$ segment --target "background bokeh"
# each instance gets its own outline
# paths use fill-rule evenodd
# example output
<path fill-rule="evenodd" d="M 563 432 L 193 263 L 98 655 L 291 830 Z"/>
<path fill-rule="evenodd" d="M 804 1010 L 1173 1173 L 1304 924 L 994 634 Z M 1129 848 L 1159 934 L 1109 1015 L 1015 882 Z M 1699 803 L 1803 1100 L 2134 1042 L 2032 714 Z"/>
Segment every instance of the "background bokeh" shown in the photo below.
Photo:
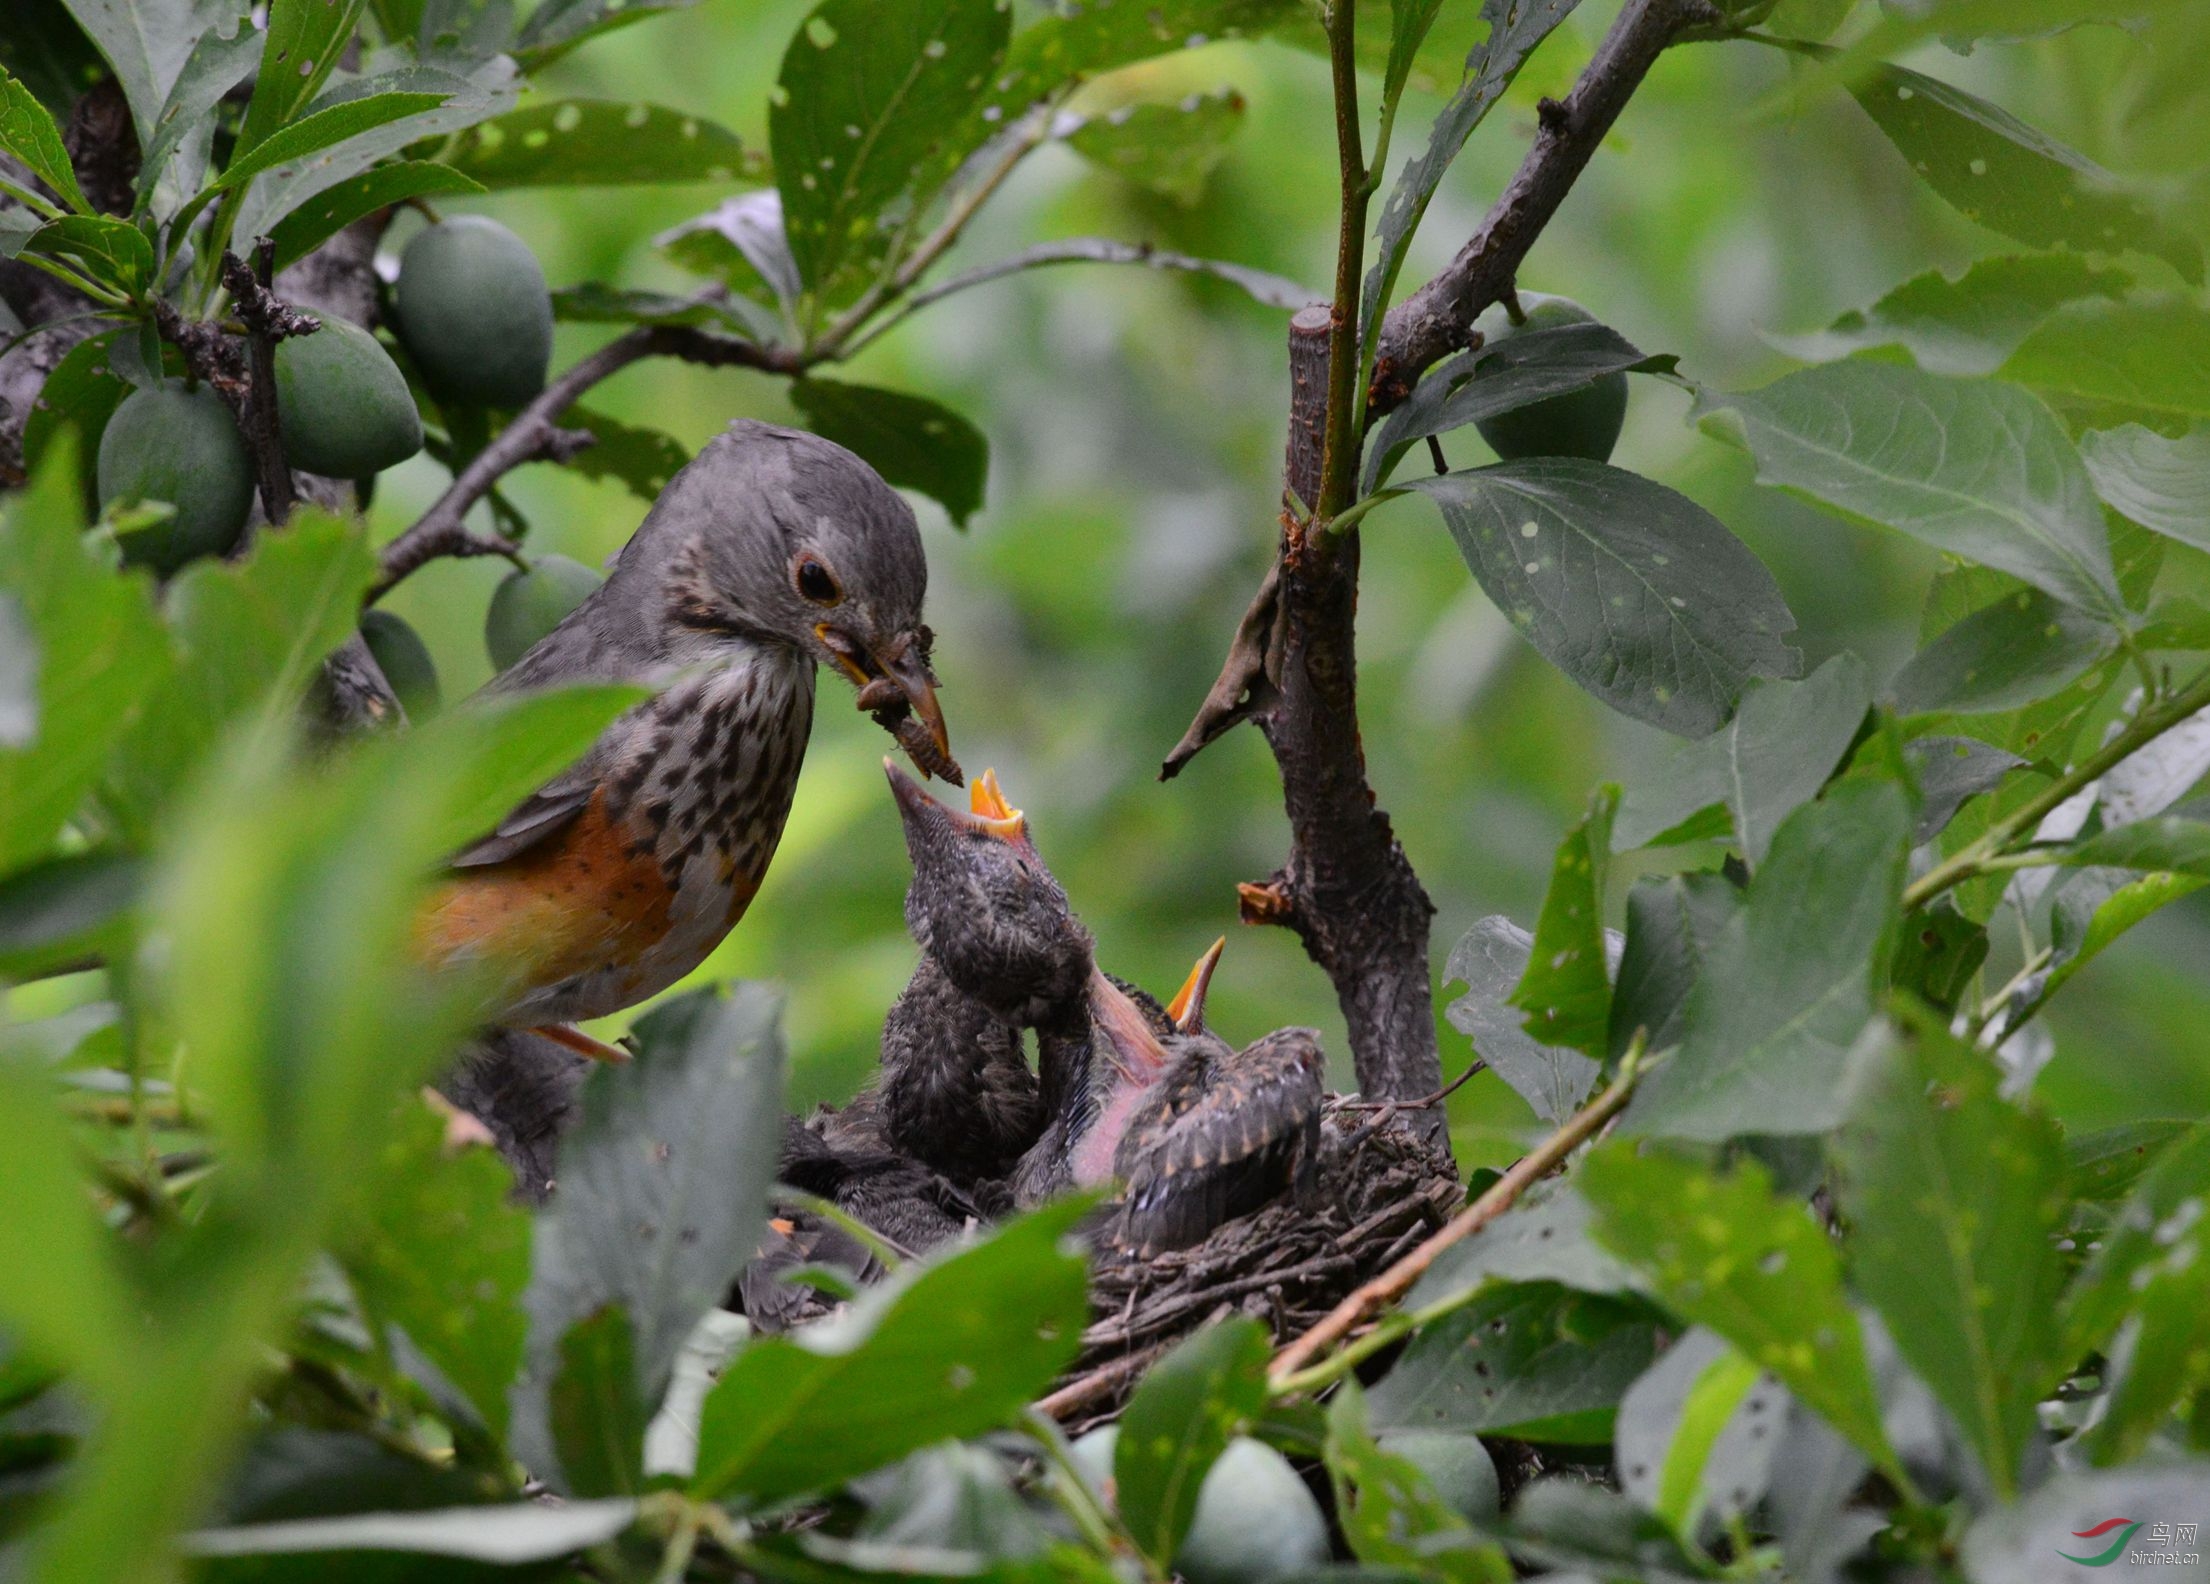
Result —
<path fill-rule="evenodd" d="M 839 376 L 929 393 L 972 417 L 993 448 L 988 504 L 964 533 L 917 499 L 932 564 L 931 615 L 956 751 L 971 771 L 995 764 L 1116 971 L 1165 991 L 1215 934 L 1231 935 L 1213 1021 L 1239 1041 L 1288 1022 L 1323 1028 L 1342 1084 L 1350 1066 L 1331 990 L 1288 934 L 1236 926 L 1234 882 L 1268 874 L 1286 848 L 1273 764 L 1255 733 L 1232 733 L 1167 786 L 1154 773 L 1202 695 L 1267 556 L 1277 496 L 1285 377 L 1283 318 L 1215 282 L 1080 265 L 1017 277 L 944 301 L 875 345 Z M 1933 200 L 1844 95 L 1794 102 L 1781 56 L 1735 44 L 1671 50 L 1530 260 L 1522 284 L 1576 296 L 1648 351 L 1676 352 L 1692 380 L 1753 386 L 1788 365 L 1760 335 L 1814 328 L 1929 266 L 1952 270 L 2000 245 Z M 1372 778 L 1439 910 L 1432 939 L 1440 1022 L 1448 948 L 1480 916 L 1501 911 L 1531 924 L 1559 833 L 1596 783 L 1632 777 L 1668 750 L 1669 738 L 1608 714 L 1539 661 L 1474 587 L 1429 509 L 1414 501 L 1369 518 L 1360 627 L 1365 737 Z M 741 928 L 700 972 L 784 982 L 795 1102 L 842 1098 L 871 1068 L 882 1015 L 913 963 L 899 913 L 906 862 L 877 762 L 889 744 L 830 680 L 783 854 Z M 1054 148 L 1024 167 L 949 260 L 954 269 L 1047 237 L 1104 234 L 1257 265 L 1319 285 L 1331 264 L 1334 156 L 1322 61 L 1287 42 L 1216 44 L 1148 69 L 1146 99 L 1233 86 L 1247 101 L 1244 127 L 1196 206 L 1178 208 Z M 1797 615 L 1808 662 L 1853 648 L 1886 677 L 1911 646 L 1935 556 L 1897 537 L 1837 520 L 1752 485 L 1744 457 L 1689 427 L 1685 391 L 1640 378 L 1617 461 L 1692 494 L 1734 528 L 1775 571 Z M 2210 904 L 2172 907 L 2087 970 L 2054 1014 L 2058 1053 L 2041 1090 L 2076 1125 L 2210 1110 Z M 767 94 L 802 0 L 712 0 L 601 40 L 546 74 L 544 93 L 655 101 L 711 117 L 764 146 Z M 2153 178 L 2152 138 L 2120 115 L 2129 41 L 2107 29 L 1918 60 L 2119 169 Z M 685 286 L 651 238 L 728 195 L 701 188 L 535 191 L 483 203 L 537 248 L 551 281 Z M 1527 146 L 1537 95 L 1566 88 L 1616 7 L 1591 0 L 1542 49 L 1444 184 L 1406 277 L 1420 280 L 1463 238 Z M 659 362 L 635 366 L 593 396 L 594 405 L 697 446 L 733 417 L 792 418 L 779 381 Z M 627 538 L 644 506 L 622 490 L 535 466 L 509 481 L 539 547 L 597 564 Z M 498 562 L 433 565 L 389 602 L 427 636 L 452 698 L 488 675 L 480 624 Z M 1454 1136 L 1469 1163 L 1511 1155 L 1532 1118 L 1514 1095 L 1484 1074 L 1454 1100 Z M 395 535 L 436 494 L 443 474 L 424 458 L 384 477 L 372 511 L 379 536 Z M 1438 99 L 1414 92 L 1398 129 L 1397 158 L 1419 148 Z M 2174 545 L 2171 580 L 2201 585 L 2203 558 Z M 560 333 L 563 364 L 605 333 L 573 326 Z M 1446 1070 L 1470 1059 L 1466 1040 L 1442 1023 Z M 1454 466 L 1485 460 L 1470 430 L 1448 447 Z"/>

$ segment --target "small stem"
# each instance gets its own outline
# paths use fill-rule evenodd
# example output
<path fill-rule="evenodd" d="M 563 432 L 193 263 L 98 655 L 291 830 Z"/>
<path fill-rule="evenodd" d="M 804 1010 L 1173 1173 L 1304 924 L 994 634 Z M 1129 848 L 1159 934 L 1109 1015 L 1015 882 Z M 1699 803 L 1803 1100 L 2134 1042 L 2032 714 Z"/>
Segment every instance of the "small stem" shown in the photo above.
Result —
<path fill-rule="evenodd" d="M 1116 1514 L 1099 1502 L 1079 1469 L 1074 1465 L 1064 1436 L 1055 1422 L 1037 1408 L 1029 1409 L 1024 1422 L 1031 1437 L 1039 1444 L 1050 1472 L 1052 1495 L 1092 1549 L 1105 1558 L 1123 1554 L 1138 1560 L 1149 1584 L 1164 1584 L 1164 1575 L 1142 1550 Z"/>
<path fill-rule="evenodd" d="M 677 1521 L 664 1549 L 661 1562 L 654 1575 L 654 1584 L 680 1584 L 689 1567 L 701 1531 L 701 1521 L 695 1504 L 687 1504 Z"/>
<path fill-rule="evenodd" d="M 2015 974 L 1995 993 L 1982 999 L 1970 1026 L 1970 1032 L 1975 1043 L 1997 1015 L 2003 1014 L 2010 997 L 2017 992 L 2036 974 L 2042 971 L 2053 959 L 2053 946 L 2044 946 L 2031 954 Z M 2004 1031 L 2006 1037 L 2016 1029 L 2006 1024 Z"/>
<path fill-rule="evenodd" d="M 1332 0 L 1326 21 L 1329 44 L 1337 140 L 1340 201 L 1337 256 L 1328 350 L 1327 403 L 1316 517 L 1331 519 L 1352 503 L 1363 430 L 1358 317 L 1362 281 L 1367 210 L 1372 191 L 1363 157 L 1359 122 L 1354 0 Z"/>
<path fill-rule="evenodd" d="M 2013 842 L 2035 830 L 2049 813 L 2145 745 L 2210 706 L 2210 669 L 2204 671 L 2177 693 L 2151 704 L 2124 730 L 1956 854 L 1936 866 L 1905 889 L 1901 902 L 1905 913 L 1919 908 L 1948 890 L 1991 869 L 1991 865 Z"/>
<path fill-rule="evenodd" d="M 1289 1382 L 1317 1379 L 1322 1385 L 1350 1368 L 1333 1360 L 1299 1376 L 1298 1371 L 1318 1352 L 1343 1338 L 1372 1311 L 1399 1300 L 1444 1250 L 1486 1227 L 1625 1107 L 1644 1069 L 1642 1038 L 1638 1034 L 1613 1082 L 1453 1219 L 1377 1277 L 1352 1292 L 1321 1321 L 1279 1351 L 1269 1366 L 1272 1392 L 1279 1397 L 1294 1389 Z M 1417 1325 L 1472 1300 L 1470 1291 L 1432 1305 L 1410 1319 Z M 1367 1346 L 1365 1339 L 1342 1350 L 1346 1353 L 1362 1348 L 1353 1364 L 1385 1343 Z M 1404 1318 L 1392 1317 L 1383 1328 Z"/>
<path fill-rule="evenodd" d="M 14 199 L 30 209 L 44 220 L 53 220 L 62 216 L 63 210 L 39 195 L 28 187 L 13 181 L 4 176 L 0 176 L 0 194 Z"/>

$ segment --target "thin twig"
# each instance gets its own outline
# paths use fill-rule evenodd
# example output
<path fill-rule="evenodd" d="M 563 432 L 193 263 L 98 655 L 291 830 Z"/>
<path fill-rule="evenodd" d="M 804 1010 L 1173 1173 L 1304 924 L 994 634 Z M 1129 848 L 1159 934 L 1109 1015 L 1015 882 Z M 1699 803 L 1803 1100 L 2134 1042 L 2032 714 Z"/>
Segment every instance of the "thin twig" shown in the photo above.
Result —
<path fill-rule="evenodd" d="M 576 451 L 574 432 L 560 429 L 556 421 L 586 390 L 645 357 L 667 356 L 706 366 L 742 366 L 780 374 L 802 373 L 811 360 L 803 354 L 686 327 L 641 326 L 604 345 L 556 378 L 456 475 L 451 485 L 417 522 L 382 550 L 379 579 L 368 594 L 370 604 L 429 561 L 442 557 L 513 553 L 512 542 L 472 532 L 465 525 L 465 516 L 508 471 L 548 455 L 565 459 Z"/>
<path fill-rule="evenodd" d="M 1315 518 L 1329 518 L 1349 504 L 1355 491 L 1361 445 L 1358 326 L 1367 213 L 1372 191 L 1361 146 L 1355 38 L 1356 7 L 1352 0 L 1333 0 L 1327 18 L 1338 154 L 1340 205 L 1337 257 L 1328 350 L 1328 382 L 1319 491 L 1315 503 Z"/>
<path fill-rule="evenodd" d="M 1334 1108 L 1338 1111 L 1415 1110 L 1430 1108 L 1440 1104 L 1488 1065 L 1485 1060 L 1477 1059 L 1455 1078 L 1439 1089 L 1420 1099 L 1375 1101 L 1357 1100 L 1338 1101 Z"/>
<path fill-rule="evenodd" d="M 1036 1403 L 1035 1410 L 1056 1421 L 1106 1396 L 1130 1377 L 1140 1373 L 1165 1352 L 1173 1339 L 1169 1338 L 1096 1367 L 1076 1377 Z"/>
<path fill-rule="evenodd" d="M 233 252 L 224 252 L 220 264 L 220 279 L 231 297 L 233 310 L 245 328 L 249 374 L 240 424 L 253 458 L 264 514 L 272 527 L 284 524 L 294 505 L 293 480 L 282 450 L 274 361 L 275 348 L 280 340 L 319 332 L 321 320 L 291 308 L 273 294 L 274 242 L 267 236 L 255 238 L 255 265 L 251 268 Z"/>
<path fill-rule="evenodd" d="M 1612 1083 L 1459 1214 L 1380 1275 L 1351 1292 L 1322 1321 L 1280 1349 L 1269 1366 L 1269 1376 L 1277 1383 L 1293 1376 L 1322 1350 L 1345 1337 L 1371 1313 L 1401 1298 L 1444 1250 L 1486 1227 L 1620 1111 L 1632 1095 L 1639 1073 L 1638 1051 L 1634 1051 Z"/>

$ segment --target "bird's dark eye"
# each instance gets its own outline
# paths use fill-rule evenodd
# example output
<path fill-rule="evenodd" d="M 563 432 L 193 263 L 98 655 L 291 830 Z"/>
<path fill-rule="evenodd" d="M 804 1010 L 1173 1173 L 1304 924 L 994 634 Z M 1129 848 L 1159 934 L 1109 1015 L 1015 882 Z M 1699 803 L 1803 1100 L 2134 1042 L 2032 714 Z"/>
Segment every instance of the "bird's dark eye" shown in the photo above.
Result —
<path fill-rule="evenodd" d="M 796 587 L 803 597 L 817 604 L 833 605 L 843 597 L 835 576 L 818 560 L 807 557 L 799 561 L 795 575 Z"/>

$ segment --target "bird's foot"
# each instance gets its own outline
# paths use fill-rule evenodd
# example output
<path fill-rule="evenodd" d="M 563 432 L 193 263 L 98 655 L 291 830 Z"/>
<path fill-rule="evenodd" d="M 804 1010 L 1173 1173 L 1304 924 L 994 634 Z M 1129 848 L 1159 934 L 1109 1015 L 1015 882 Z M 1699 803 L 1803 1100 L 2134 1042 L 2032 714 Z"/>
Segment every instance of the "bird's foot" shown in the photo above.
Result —
<path fill-rule="evenodd" d="M 632 1061 L 632 1053 L 624 1047 L 599 1040 L 570 1024 L 549 1024 L 536 1027 L 532 1032 L 591 1059 L 618 1065 Z"/>

